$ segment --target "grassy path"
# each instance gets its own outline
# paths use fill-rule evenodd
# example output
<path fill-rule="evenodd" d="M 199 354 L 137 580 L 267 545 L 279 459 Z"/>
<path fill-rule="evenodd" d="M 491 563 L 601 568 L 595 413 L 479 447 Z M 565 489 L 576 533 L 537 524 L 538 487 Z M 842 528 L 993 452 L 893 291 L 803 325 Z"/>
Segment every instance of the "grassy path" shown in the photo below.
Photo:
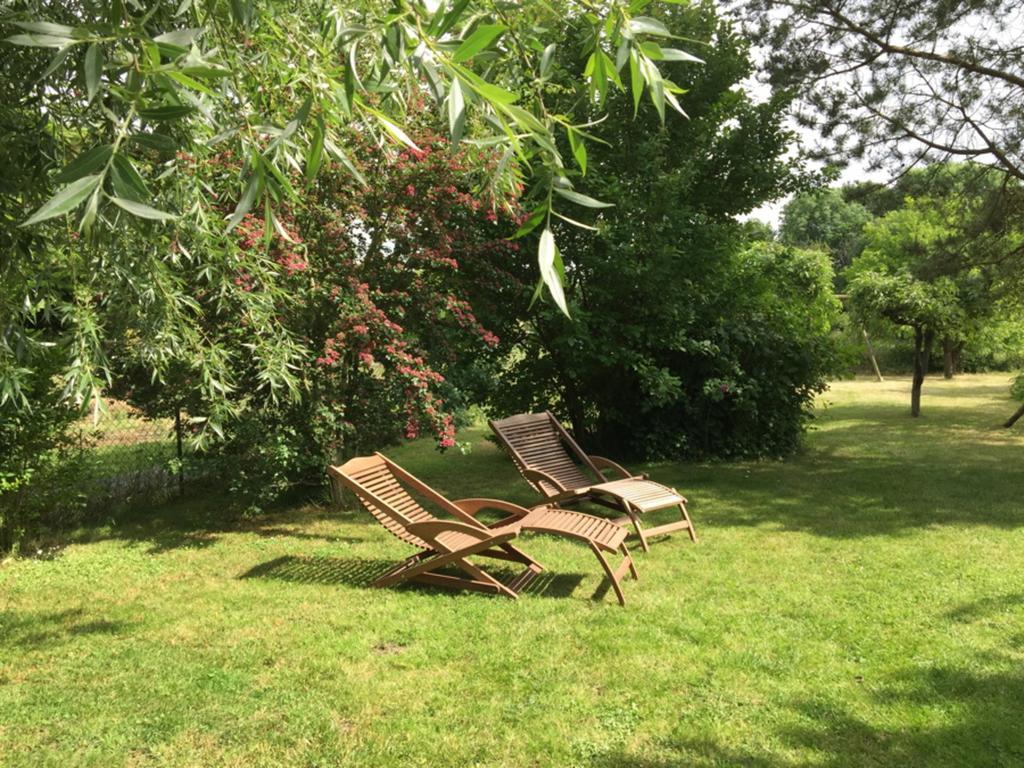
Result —
<path fill-rule="evenodd" d="M 233 522 L 218 498 L 155 509 L 147 518 L 93 530 L 54 561 L 17 560 L 0 565 L 0 766 L 82 765 L 611 766 L 1017 766 L 1024 763 L 1024 433 L 993 428 L 1012 411 L 1003 374 L 926 382 L 923 418 L 907 418 L 909 382 L 843 382 L 829 391 L 805 453 L 787 462 L 649 466 L 652 476 L 677 485 L 691 498 L 700 544 L 676 537 L 637 557 L 642 581 L 627 584 L 627 608 L 600 594 L 596 563 L 583 547 L 539 536 L 523 544 L 550 572 L 519 602 L 423 589 L 368 590 L 366 579 L 408 552 L 362 515 L 308 507 L 245 523 Z M 443 492 L 531 501 L 528 488 L 478 430 L 471 455 L 437 454 L 426 443 L 406 446 L 390 454 Z"/>

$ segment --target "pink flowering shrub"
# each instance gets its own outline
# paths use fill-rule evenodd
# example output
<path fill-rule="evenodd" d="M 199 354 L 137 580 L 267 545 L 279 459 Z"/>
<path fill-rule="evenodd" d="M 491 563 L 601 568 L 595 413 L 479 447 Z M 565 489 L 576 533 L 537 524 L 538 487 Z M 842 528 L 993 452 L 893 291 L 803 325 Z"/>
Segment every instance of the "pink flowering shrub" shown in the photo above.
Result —
<path fill-rule="evenodd" d="M 506 353 L 499 331 L 480 318 L 506 318 L 510 305 L 525 308 L 530 290 L 512 276 L 519 244 L 507 240 L 523 217 L 515 204 L 496 204 L 488 191 L 488 174 L 499 160 L 487 151 L 465 145 L 454 152 L 439 134 L 423 129 L 413 134 L 419 149 L 372 146 L 356 133 L 346 138 L 346 147 L 368 184 L 364 185 L 344 167 L 325 168 L 311 186 L 298 177 L 291 181 L 302 194 L 298 204 L 280 211 L 268 232 L 262 210 L 255 207 L 225 236 L 237 264 L 231 282 L 240 295 L 261 297 L 273 305 L 280 331 L 298 344 L 300 360 L 290 360 L 303 384 L 293 398 L 271 391 L 248 365 L 253 331 L 245 312 L 216 318 L 208 333 L 237 351 L 231 361 L 242 382 L 237 388 L 238 414 L 229 422 L 221 452 L 231 464 L 228 471 L 234 486 L 250 494 L 255 488 L 261 504 L 302 482 L 323 483 L 325 464 L 384 447 L 397 440 L 431 436 L 442 451 L 455 446 L 458 414 L 495 380 L 494 372 Z M 237 160 L 225 152 L 210 160 L 228 179 L 237 177 Z M 203 405 L 182 399 L 189 411 L 203 413 Z M 230 216 L 236 200 L 224 197 L 223 212 Z"/>

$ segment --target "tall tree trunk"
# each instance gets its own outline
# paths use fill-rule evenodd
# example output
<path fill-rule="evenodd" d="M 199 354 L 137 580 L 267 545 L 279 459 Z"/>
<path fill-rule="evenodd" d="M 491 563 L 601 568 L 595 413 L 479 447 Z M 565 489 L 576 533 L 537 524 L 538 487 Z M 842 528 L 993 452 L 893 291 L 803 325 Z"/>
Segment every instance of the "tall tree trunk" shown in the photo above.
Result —
<path fill-rule="evenodd" d="M 929 365 L 931 348 L 934 340 L 934 332 L 930 330 L 923 330 L 918 327 L 915 331 L 915 348 L 911 403 L 911 417 L 918 417 L 920 413 L 921 390 Z"/>
<path fill-rule="evenodd" d="M 946 336 L 943 340 L 944 374 L 944 379 L 953 379 L 955 372 L 955 345 L 952 339 Z"/>
<path fill-rule="evenodd" d="M 879 365 L 869 336 L 867 330 L 862 328 L 862 331 L 869 357 L 871 362 L 878 382 L 883 382 L 884 379 L 880 371 Z"/>
<path fill-rule="evenodd" d="M 1004 428 L 1011 428 L 1024 414 L 1024 405 L 1021 405 L 1018 409 L 1003 425 Z"/>

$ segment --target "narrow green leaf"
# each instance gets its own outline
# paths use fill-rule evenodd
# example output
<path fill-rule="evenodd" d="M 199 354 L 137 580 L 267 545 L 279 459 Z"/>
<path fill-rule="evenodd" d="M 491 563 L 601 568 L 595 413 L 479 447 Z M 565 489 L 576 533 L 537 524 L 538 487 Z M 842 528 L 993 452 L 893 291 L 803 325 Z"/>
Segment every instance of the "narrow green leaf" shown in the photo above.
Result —
<path fill-rule="evenodd" d="M 607 74 L 605 70 L 605 58 L 602 52 L 596 51 L 592 56 L 594 63 L 591 79 L 592 86 L 596 93 L 599 108 L 604 105 L 607 95 Z"/>
<path fill-rule="evenodd" d="M 690 62 L 704 64 L 704 60 L 686 52 L 678 49 L 670 48 L 661 48 L 662 60 L 673 62 Z"/>
<path fill-rule="evenodd" d="M 113 151 L 113 146 L 109 144 L 95 146 L 81 154 L 59 172 L 53 179 L 54 183 L 64 184 L 78 179 L 104 166 L 109 160 Z"/>
<path fill-rule="evenodd" d="M 44 21 L 28 22 L 12 21 L 11 25 L 31 33 L 36 33 L 44 35 L 59 37 L 66 37 L 70 38 L 74 36 L 75 30 L 71 27 L 64 25 Z"/>
<path fill-rule="evenodd" d="M 469 85 L 472 90 L 487 101 L 493 104 L 514 104 L 518 99 L 517 95 L 486 81 L 467 68 L 457 65 L 451 67 L 465 83 Z"/>
<path fill-rule="evenodd" d="M 202 28 L 188 28 L 186 29 L 173 30 L 162 34 L 154 38 L 153 41 L 159 44 L 163 43 L 169 45 L 187 49 L 203 30 Z"/>
<path fill-rule="evenodd" d="M 176 151 L 177 145 L 171 137 L 163 134 L 155 133 L 137 133 L 129 137 L 132 142 L 157 151 L 163 154 L 170 154 Z"/>
<path fill-rule="evenodd" d="M 434 31 L 435 37 L 439 38 L 443 36 L 445 32 L 451 30 L 462 16 L 463 12 L 469 4 L 469 0 L 459 0 L 452 6 L 452 10 L 444 14 L 440 21 L 440 25 Z"/>
<path fill-rule="evenodd" d="M 97 215 L 101 190 L 98 186 L 91 195 L 86 205 L 82 218 L 79 223 L 79 230 L 88 233 L 91 229 Z"/>
<path fill-rule="evenodd" d="M 404 130 L 392 121 L 382 113 L 372 108 L 365 107 L 366 110 L 376 117 L 388 134 L 397 142 L 405 145 L 417 150 L 419 149 L 413 140 L 406 134 Z"/>
<path fill-rule="evenodd" d="M 60 49 L 56 52 L 48 65 L 39 77 L 37 83 L 45 79 L 51 74 L 66 60 L 72 49 L 69 47 L 65 47 Z"/>
<path fill-rule="evenodd" d="M 483 24 L 478 26 L 470 36 L 461 43 L 452 56 L 454 62 L 461 63 L 472 57 L 492 44 L 508 28 L 500 24 Z"/>
<path fill-rule="evenodd" d="M 263 190 L 264 182 L 263 175 L 258 167 L 251 171 L 248 181 L 241 197 L 232 215 L 228 221 L 227 231 L 231 231 L 244 217 L 251 209 L 254 202 L 258 194 Z"/>
<path fill-rule="evenodd" d="M 640 53 L 639 58 L 639 62 L 641 73 L 649 88 L 651 100 L 658 112 L 661 122 L 664 123 L 665 115 L 665 94 L 664 83 L 660 72 L 655 64 L 648 58 Z"/>
<path fill-rule="evenodd" d="M 368 181 L 359 169 L 343 149 L 329 140 L 325 139 L 325 147 L 331 155 L 344 165 L 357 181 L 364 187 L 369 186 Z"/>
<path fill-rule="evenodd" d="M 469 3 L 469 0 L 457 0 L 449 12 L 445 14 L 435 32 L 435 36 L 440 38 L 458 22 Z"/>
<path fill-rule="evenodd" d="M 458 143 L 464 132 L 466 115 L 465 110 L 465 104 L 459 79 L 457 76 L 452 78 L 447 99 L 448 117 L 451 141 L 453 145 Z"/>
<path fill-rule="evenodd" d="M 84 62 L 83 66 L 87 93 L 87 101 L 91 103 L 99 89 L 104 62 L 104 55 L 100 46 L 96 43 L 92 43 L 88 47 L 84 58 Z"/>
<path fill-rule="evenodd" d="M 556 48 L 556 44 L 551 42 L 544 50 L 541 57 L 539 69 L 539 75 L 541 79 L 546 79 L 550 74 Z"/>
<path fill-rule="evenodd" d="M 607 79 L 613 83 L 621 90 L 623 89 L 623 85 L 613 61 L 607 54 L 602 51 L 601 50 L 600 55 L 602 59 L 603 69 Z"/>
<path fill-rule="evenodd" d="M 520 107 L 513 105 L 499 105 L 499 109 L 505 114 L 524 131 L 539 134 L 548 134 L 548 128 L 532 113 Z"/>
<path fill-rule="evenodd" d="M 168 221 L 176 219 L 175 215 L 162 211 L 156 209 L 144 204 L 133 200 L 116 197 L 110 197 L 111 201 L 119 207 L 135 216 L 149 220 Z"/>
<path fill-rule="evenodd" d="M 25 47 L 37 47 L 60 48 L 73 44 L 75 42 L 72 38 L 42 34 L 20 34 L 5 38 L 5 41 L 12 44 Z"/>
<path fill-rule="evenodd" d="M 617 49 L 615 64 L 615 68 L 616 72 L 619 72 L 625 64 L 629 55 L 630 49 L 630 41 L 624 38 L 623 38 Z"/>
<path fill-rule="evenodd" d="M 169 105 L 157 107 L 139 109 L 137 113 L 142 119 L 159 122 L 167 122 L 180 119 L 187 116 L 193 112 L 193 108 L 185 105 Z"/>
<path fill-rule="evenodd" d="M 114 157 L 111 167 L 111 179 L 114 190 L 118 196 L 138 202 L 149 199 L 152 195 L 145 182 L 127 155 L 119 154 Z"/>
<path fill-rule="evenodd" d="M 230 0 L 232 15 L 237 23 L 245 27 L 249 26 L 253 17 L 253 6 L 251 0 Z"/>
<path fill-rule="evenodd" d="M 561 263 L 554 237 L 550 229 L 545 228 L 540 238 L 538 250 L 538 265 L 542 280 L 556 304 L 567 317 L 569 314 L 563 288 L 563 275 L 564 269 L 559 269 L 555 262 Z"/>
<path fill-rule="evenodd" d="M 193 65 L 189 66 L 183 66 L 179 71 L 191 77 L 197 77 L 211 79 L 217 79 L 226 77 L 232 74 L 230 70 L 213 66 L 199 65 Z"/>
<path fill-rule="evenodd" d="M 665 85 L 664 96 L 671 106 L 684 117 L 689 118 L 688 114 L 683 109 L 669 87 L 666 86 L 670 85 L 666 80 Z"/>
<path fill-rule="evenodd" d="M 634 105 L 634 117 L 636 117 L 643 90 L 643 78 L 639 68 L 638 56 L 635 51 L 631 51 L 629 56 L 631 89 Z"/>
<path fill-rule="evenodd" d="M 565 215 L 556 210 L 552 209 L 551 213 L 555 216 L 565 221 L 570 224 L 579 228 L 595 232 L 599 232 L 598 228 L 581 222 Z"/>
<path fill-rule="evenodd" d="M 314 126 L 309 149 L 307 155 L 304 173 L 307 180 L 312 180 L 318 172 L 322 164 L 325 133 L 323 118 L 318 115 Z"/>
<path fill-rule="evenodd" d="M 573 155 L 582 172 L 585 176 L 587 169 L 587 152 L 584 140 L 577 131 L 571 127 L 567 127 L 566 130 Z"/>
<path fill-rule="evenodd" d="M 60 215 L 66 214 L 75 208 L 92 193 L 101 182 L 103 178 L 102 174 L 95 174 L 77 180 L 63 187 L 24 222 L 20 226 L 30 226 Z"/>
<path fill-rule="evenodd" d="M 172 70 L 165 73 L 167 76 L 185 87 L 215 98 L 216 94 L 210 88 L 181 71 L 174 71 Z"/>
<path fill-rule="evenodd" d="M 606 208 L 613 207 L 613 204 L 603 202 L 589 196 L 557 186 L 553 188 L 555 193 L 574 203 L 590 208 Z"/>
<path fill-rule="evenodd" d="M 663 23 L 655 18 L 643 16 L 636 16 L 628 22 L 628 29 L 635 34 L 648 34 L 665 37 L 672 37 L 671 33 Z"/>
<path fill-rule="evenodd" d="M 545 219 L 548 211 L 547 205 L 543 204 L 533 211 L 527 220 L 523 223 L 512 237 L 515 239 L 522 237 L 536 229 Z"/>

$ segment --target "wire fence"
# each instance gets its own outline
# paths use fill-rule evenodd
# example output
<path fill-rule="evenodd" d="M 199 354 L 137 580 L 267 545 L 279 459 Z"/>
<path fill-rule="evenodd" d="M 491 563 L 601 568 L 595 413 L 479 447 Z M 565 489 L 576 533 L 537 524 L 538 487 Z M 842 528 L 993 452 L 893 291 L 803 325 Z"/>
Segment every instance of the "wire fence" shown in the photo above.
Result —
<path fill-rule="evenodd" d="M 143 496 L 163 499 L 174 493 L 183 493 L 189 474 L 189 457 L 182 438 L 182 415 L 180 411 L 163 418 L 147 418 L 123 401 L 107 400 L 105 412 L 98 410 L 94 416 L 83 419 L 77 424 L 81 466 L 79 485 L 88 507 L 95 508 L 113 502 L 120 502 Z"/>

